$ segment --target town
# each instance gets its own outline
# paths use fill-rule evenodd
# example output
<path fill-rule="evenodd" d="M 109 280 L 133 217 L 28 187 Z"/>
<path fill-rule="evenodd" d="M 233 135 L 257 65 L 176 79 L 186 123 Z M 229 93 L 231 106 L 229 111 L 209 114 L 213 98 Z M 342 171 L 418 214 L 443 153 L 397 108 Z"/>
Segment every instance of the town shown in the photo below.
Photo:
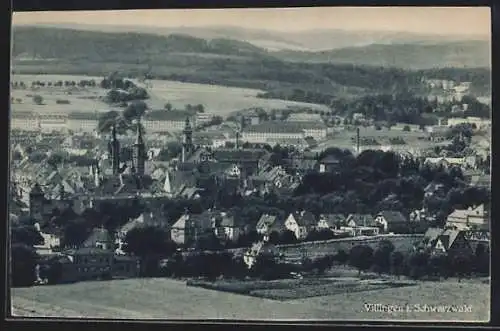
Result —
<path fill-rule="evenodd" d="M 12 226 L 14 281 L 24 285 L 125 277 L 139 277 L 178 274 L 181 261 L 187 262 L 197 252 L 222 251 L 240 258 L 248 273 L 257 266 L 261 256 L 271 255 L 273 263 L 304 266 L 309 261 L 323 266 L 326 257 L 347 257 L 354 248 L 367 248 L 374 237 L 391 243 L 408 235 L 404 248 L 413 254 L 452 255 L 458 252 L 456 265 L 463 268 L 463 260 L 489 251 L 489 132 L 492 121 L 474 117 L 448 118 L 446 124 L 413 127 L 406 125 L 381 128 L 362 117 L 338 119 L 330 120 L 330 114 L 315 114 L 307 110 L 286 110 L 268 115 L 257 109 L 225 119 L 205 112 L 202 105 L 176 110 L 167 104 L 164 109 L 150 110 L 140 98 L 132 99 L 129 92 L 122 92 L 129 100 L 122 112 L 53 114 L 47 113 L 13 113 L 11 125 L 11 187 L 10 218 Z M 36 96 L 40 90 L 62 89 L 62 82 L 12 82 L 13 89 L 33 90 L 33 104 L 42 102 Z M 130 85 L 129 89 L 141 90 L 130 80 L 105 78 L 97 84 L 107 90 L 107 98 L 120 90 L 115 86 Z M 33 246 L 39 257 L 29 263 L 15 260 L 24 254 L 16 241 Z M 413 134 L 426 143 L 418 150 L 418 144 L 404 145 L 404 135 Z M 337 135 L 349 136 L 347 148 L 334 147 Z M 68 86 L 96 86 L 96 82 L 83 81 Z M 313 242 L 328 242 L 327 248 L 316 250 Z M 285 247 L 302 244 L 301 254 Z M 290 277 L 298 272 L 286 273 L 267 277 Z M 382 140 L 391 137 L 383 146 L 374 140 Z"/>
<path fill-rule="evenodd" d="M 9 171 L 8 209 L 10 312 L 13 317 L 93 318 L 139 320 L 334 320 L 484 321 L 490 319 L 491 175 L 492 132 L 491 49 L 489 15 L 480 21 L 471 8 L 463 20 L 436 20 L 438 9 L 414 10 L 382 8 L 373 16 L 370 8 L 314 7 L 281 9 L 167 10 L 149 11 L 148 19 L 139 24 L 139 11 L 94 12 L 84 17 L 78 12 L 17 12 L 13 17 L 10 82 Z M 486 22 L 481 33 L 468 35 L 477 25 L 468 22 Z M 224 18 L 240 17 L 224 28 Z M 404 25 L 390 32 L 384 30 L 399 22 Z M 429 32 L 433 23 L 442 34 Z M 272 24 L 264 18 L 274 11 Z"/>

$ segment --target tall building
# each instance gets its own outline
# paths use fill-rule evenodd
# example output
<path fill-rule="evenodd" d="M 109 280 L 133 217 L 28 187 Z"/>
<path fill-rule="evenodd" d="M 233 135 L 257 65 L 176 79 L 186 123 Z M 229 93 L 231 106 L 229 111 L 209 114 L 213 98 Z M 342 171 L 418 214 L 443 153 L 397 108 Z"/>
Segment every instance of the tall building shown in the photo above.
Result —
<path fill-rule="evenodd" d="M 186 118 L 185 125 L 183 132 L 182 156 L 182 162 L 185 162 L 188 155 L 189 156 L 193 151 L 193 142 L 192 138 L 193 132 L 190 122 L 189 118 Z"/>
<path fill-rule="evenodd" d="M 29 194 L 29 200 L 30 216 L 37 220 L 41 218 L 43 213 L 44 204 L 45 198 L 44 193 L 42 189 L 38 183 L 36 183 L 32 189 Z"/>
<path fill-rule="evenodd" d="M 120 144 L 117 138 L 116 128 L 113 124 L 111 139 L 108 146 L 111 160 L 112 167 L 112 171 L 113 175 L 117 175 L 119 171 L 120 165 Z"/>
<path fill-rule="evenodd" d="M 147 156 L 145 145 L 142 135 L 141 124 L 138 120 L 137 127 L 137 133 L 136 140 L 133 147 L 133 167 L 135 168 L 136 174 L 140 176 L 144 175 L 145 169 L 145 164 Z"/>

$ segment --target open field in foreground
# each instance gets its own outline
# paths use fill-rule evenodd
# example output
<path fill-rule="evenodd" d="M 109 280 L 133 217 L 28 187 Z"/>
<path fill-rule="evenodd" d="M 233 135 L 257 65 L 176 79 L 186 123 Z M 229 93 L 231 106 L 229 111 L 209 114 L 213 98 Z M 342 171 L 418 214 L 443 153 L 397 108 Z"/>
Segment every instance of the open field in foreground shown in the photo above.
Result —
<path fill-rule="evenodd" d="M 133 279 L 102 282 L 84 282 L 76 284 L 12 289 L 12 299 L 13 315 L 37 317 L 43 316 L 54 317 L 92 318 L 145 319 L 187 319 L 296 320 L 306 319 L 313 320 L 401 320 L 484 321 L 489 319 L 489 304 L 490 288 L 489 284 L 450 281 L 442 282 L 427 282 L 412 286 L 332 295 L 287 301 L 283 302 L 187 286 L 184 281 L 161 279 Z M 466 304 L 472 307 L 472 311 L 468 313 L 410 312 L 387 313 L 381 312 L 367 312 L 364 303 L 401 305 L 408 304 L 435 305 Z"/>

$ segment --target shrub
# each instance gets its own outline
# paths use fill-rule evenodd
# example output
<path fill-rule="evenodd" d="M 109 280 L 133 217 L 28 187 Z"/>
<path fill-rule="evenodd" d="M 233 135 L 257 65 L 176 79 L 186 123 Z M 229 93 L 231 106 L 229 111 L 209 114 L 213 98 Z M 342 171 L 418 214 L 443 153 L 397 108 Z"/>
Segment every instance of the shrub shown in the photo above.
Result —
<path fill-rule="evenodd" d="M 43 104 L 43 97 L 39 95 L 34 95 L 33 98 L 32 97 L 34 103 L 38 105 L 39 105 Z"/>
<path fill-rule="evenodd" d="M 57 101 L 56 99 L 56 104 L 70 104 L 70 101 L 69 100 L 59 99 Z"/>

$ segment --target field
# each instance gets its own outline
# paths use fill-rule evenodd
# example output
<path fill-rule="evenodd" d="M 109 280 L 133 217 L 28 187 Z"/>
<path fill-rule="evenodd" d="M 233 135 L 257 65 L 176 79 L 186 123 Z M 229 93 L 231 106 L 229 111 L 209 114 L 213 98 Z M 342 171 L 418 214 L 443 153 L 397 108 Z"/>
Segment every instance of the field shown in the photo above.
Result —
<path fill-rule="evenodd" d="M 183 109 L 186 104 L 200 104 L 204 105 L 206 111 L 221 116 L 226 116 L 233 112 L 244 109 L 259 107 L 266 110 L 300 106 L 322 110 L 328 110 L 326 106 L 275 99 L 265 99 L 257 98 L 257 94 L 263 92 L 259 90 L 244 88 L 228 87 L 217 85 L 185 83 L 172 81 L 151 80 L 152 88 L 150 92 L 151 96 L 151 107 L 162 108 L 168 102 L 172 104 L 174 108 Z"/>
<path fill-rule="evenodd" d="M 83 79 L 94 79 L 97 83 L 103 78 L 99 77 L 61 75 L 12 75 L 11 81 L 16 82 L 23 82 L 27 85 L 27 89 L 11 89 L 11 96 L 15 99 L 22 99 L 21 103 L 14 102 L 11 109 L 15 112 L 35 111 L 41 113 L 58 113 L 81 112 L 99 112 L 108 111 L 114 108 L 99 100 L 100 96 L 104 95 L 105 91 L 101 88 L 57 87 L 42 87 L 35 90 L 31 90 L 31 82 L 38 80 L 44 82 L 55 82 L 60 80 L 65 81 L 79 81 Z M 33 95 L 40 95 L 43 99 L 43 104 L 39 105 L 34 104 L 32 99 Z M 70 104 L 56 104 L 57 99 L 68 100 Z"/>
<path fill-rule="evenodd" d="M 382 289 L 372 291 L 350 292 L 313 298 L 290 300 L 283 302 L 187 286 L 185 282 L 168 279 L 130 279 L 104 282 L 84 282 L 75 284 L 16 289 L 12 290 L 12 300 L 13 314 L 17 316 L 86 317 L 100 318 L 165 319 L 197 319 L 286 320 L 316 319 L 325 320 L 409 320 L 485 321 L 489 319 L 489 300 L 490 292 L 488 284 L 450 281 L 444 282 L 427 282 L 412 286 Z M 402 305 L 406 303 L 411 305 L 466 304 L 471 306 L 472 312 L 467 313 L 407 312 L 393 313 L 367 312 L 364 303 Z"/>
<path fill-rule="evenodd" d="M 295 107 L 300 106 L 322 110 L 326 110 L 326 106 L 282 100 L 257 98 L 257 94 L 263 91 L 253 89 L 229 87 L 214 85 L 185 83 L 172 81 L 152 80 L 152 89 L 149 89 L 150 97 L 146 102 L 151 109 L 162 109 L 167 102 L 172 104 L 174 108 L 183 109 L 186 104 L 203 104 L 206 111 L 222 116 L 226 116 L 230 113 L 247 108 L 260 107 L 267 110 L 277 108 Z M 76 88 L 70 89 L 63 87 L 45 87 L 33 92 L 30 88 L 31 82 L 37 80 L 44 81 L 73 80 L 78 81 L 82 79 L 93 79 L 99 82 L 103 77 L 98 77 L 67 75 L 27 75 L 17 74 L 12 76 L 12 81 L 23 81 L 29 87 L 24 90 L 12 90 L 11 97 L 23 99 L 21 104 L 16 103 L 12 104 L 13 111 L 63 112 L 80 111 L 106 111 L 114 108 L 97 99 L 105 94 L 105 90 L 98 88 Z M 32 100 L 34 93 L 42 96 L 44 100 L 44 105 L 35 105 Z M 57 99 L 69 100 L 71 104 L 65 105 L 56 104 Z"/>
<path fill-rule="evenodd" d="M 349 277 L 340 279 L 336 277 L 331 277 L 327 278 L 288 279 L 272 281 L 228 281 L 226 280 L 213 282 L 203 281 L 190 281 L 187 285 L 210 289 L 234 293 L 282 301 L 307 298 L 328 295 L 333 295 L 347 292 L 353 292 L 370 291 L 389 288 L 414 285 L 414 282 L 394 282 L 383 280 L 360 280 L 354 277 Z"/>

